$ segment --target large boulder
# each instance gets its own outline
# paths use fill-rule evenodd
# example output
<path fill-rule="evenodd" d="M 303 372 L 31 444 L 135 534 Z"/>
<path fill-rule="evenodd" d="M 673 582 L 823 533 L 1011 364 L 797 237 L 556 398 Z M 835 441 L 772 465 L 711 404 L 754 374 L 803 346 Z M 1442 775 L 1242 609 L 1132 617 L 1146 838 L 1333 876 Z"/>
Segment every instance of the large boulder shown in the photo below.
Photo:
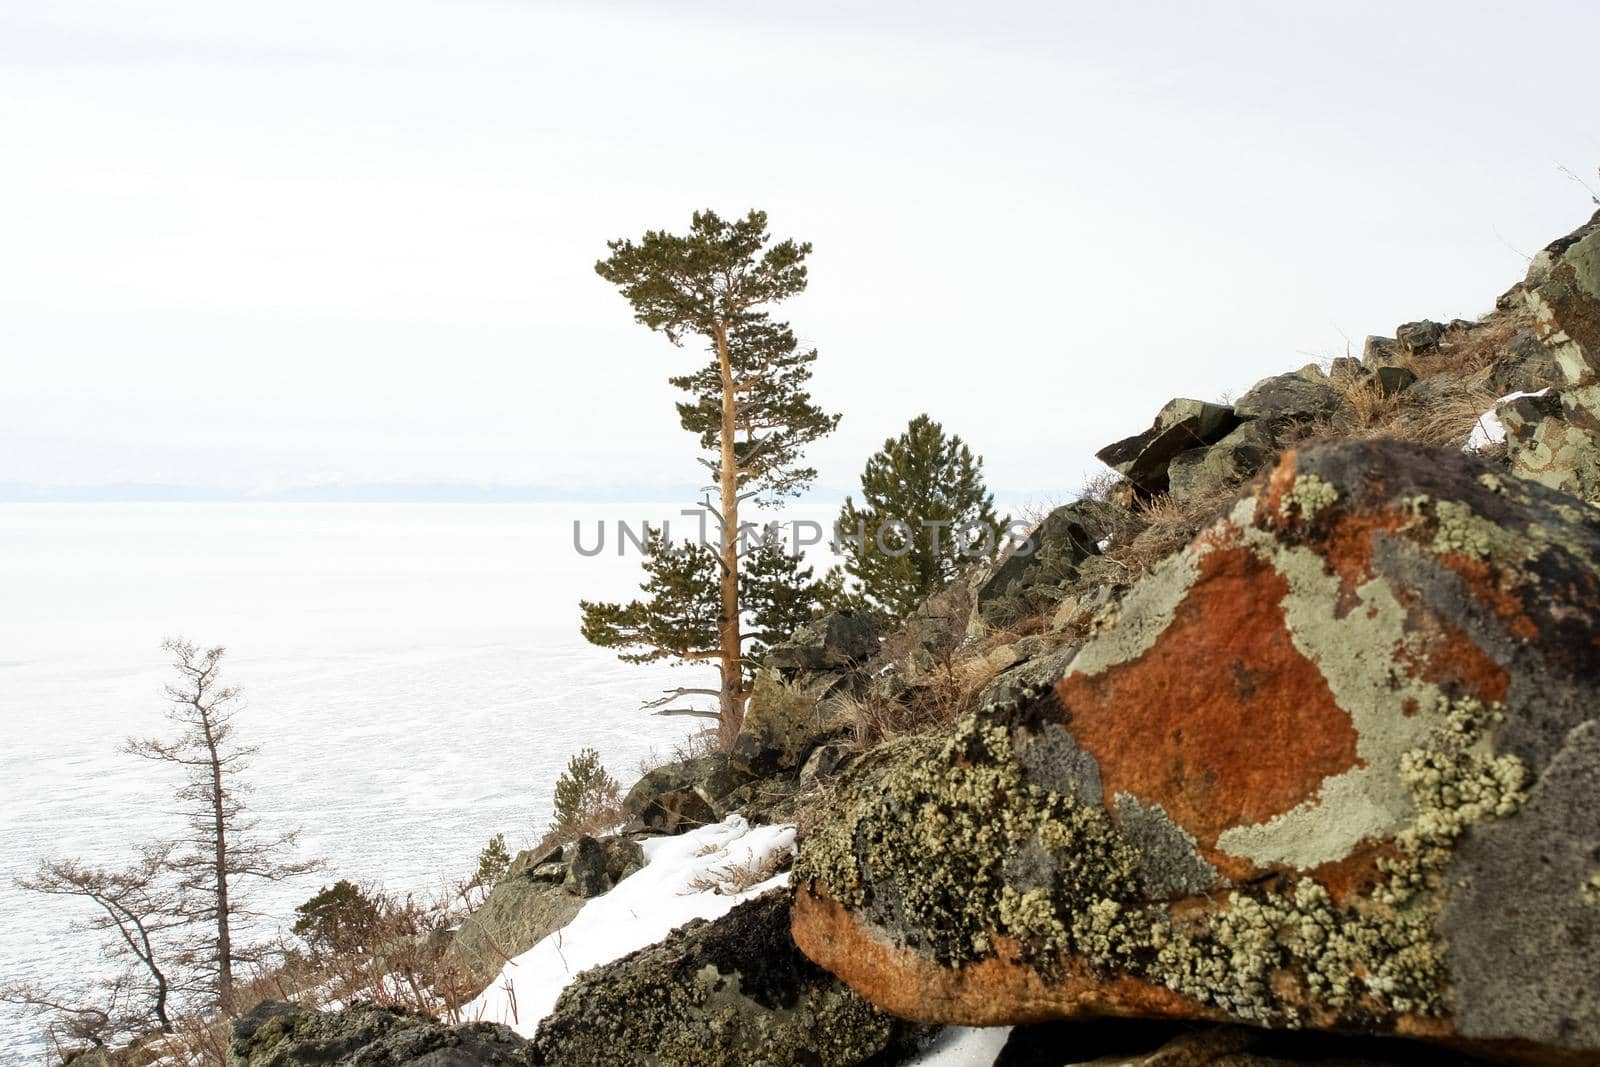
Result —
<path fill-rule="evenodd" d="M 441 966 L 468 996 L 480 992 L 501 972 L 507 960 L 527 951 L 549 934 L 569 923 L 582 906 L 582 899 L 562 889 L 565 868 L 537 873 L 524 854 L 518 857 L 520 863 L 497 882 L 481 906 L 468 915 L 454 933 L 441 958 Z"/>
<path fill-rule="evenodd" d="M 1161 409 L 1150 429 L 1105 447 L 1096 454 L 1099 459 L 1122 475 L 1144 494 L 1155 494 L 1167 491 L 1167 468 L 1172 459 L 1186 450 L 1213 443 L 1225 436 L 1239 421 L 1230 407 L 1180 397 L 1171 401 Z"/>
<path fill-rule="evenodd" d="M 752 777 L 765 777 L 798 770 L 816 746 L 836 737 L 845 727 L 826 698 L 847 686 L 848 676 L 831 672 L 800 672 L 787 681 L 778 670 L 766 666 L 756 672 L 744 719 L 730 751 L 731 766 Z"/>
<path fill-rule="evenodd" d="M 1497 415 L 1506 431 L 1507 454 L 1513 473 L 1593 502 L 1600 502 L 1600 386 L 1574 386 L 1560 391 L 1542 390 L 1539 394 L 1516 397 L 1497 406 Z"/>
<path fill-rule="evenodd" d="M 330 1013 L 303 1010 L 284 1003 L 266 1002 L 234 1022 L 228 1049 L 228 1067 L 521 1067 L 535 1067 L 532 1044 L 500 1024 L 476 1023 L 453 1028 L 433 1018 L 365 1004 Z"/>
<path fill-rule="evenodd" d="M 755 1063 L 779 1067 L 830 1067 L 898 1061 L 894 1053 L 907 1051 L 927 1029 L 885 1015 L 801 954 L 790 936 L 790 893 L 775 890 L 738 906 L 717 921 L 695 920 L 677 929 L 664 941 L 582 974 L 563 992 L 552 1013 L 541 1023 L 534 1041 L 542 1062 L 563 1067 L 618 1067 L 635 1064 L 656 1067 L 735 1067 Z"/>
<path fill-rule="evenodd" d="M 970 715 L 948 736 L 897 740 L 864 755 L 841 776 L 797 859 L 794 936 L 801 949 L 887 1012 L 930 1022 L 988 1025 L 1099 1015 L 1191 1019 L 1414 1036 L 1537 1063 L 1596 1062 L 1600 1051 L 1600 671 L 1600 512 L 1455 451 L 1374 440 L 1291 452 L 1218 521 L 1126 595 L 1116 622 L 1077 652 L 1056 681 Z"/>
<path fill-rule="evenodd" d="M 1223 486 L 1231 485 L 1256 473 L 1278 453 L 1270 428 L 1263 420 L 1253 419 L 1240 425 L 1213 446 L 1193 449 L 1183 453 L 1174 459 L 1169 468 L 1171 495 L 1180 499 L 1196 496 Z"/>
<path fill-rule="evenodd" d="M 637 828 L 673 834 L 717 822 L 726 814 L 724 801 L 752 780 L 751 776 L 735 767 L 726 753 L 714 753 L 665 765 L 654 769 L 639 780 L 624 797 L 623 808 Z"/>
<path fill-rule="evenodd" d="M 1600 211 L 1585 226 L 1548 246 L 1534 257 L 1524 282 L 1514 292 L 1519 292 L 1534 320 L 1533 329 L 1560 366 L 1567 382 L 1578 386 L 1600 381 Z"/>

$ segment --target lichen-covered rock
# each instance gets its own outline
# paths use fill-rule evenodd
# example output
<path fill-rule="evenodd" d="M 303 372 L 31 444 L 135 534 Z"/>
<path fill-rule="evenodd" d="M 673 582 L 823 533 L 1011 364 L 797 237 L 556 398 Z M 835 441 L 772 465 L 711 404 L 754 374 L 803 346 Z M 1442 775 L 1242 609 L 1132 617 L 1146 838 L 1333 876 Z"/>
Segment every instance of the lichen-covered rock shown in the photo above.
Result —
<path fill-rule="evenodd" d="M 723 802 L 751 780 L 751 776 L 733 766 L 727 753 L 716 753 L 658 767 L 641 778 L 629 791 L 623 801 L 624 811 L 642 828 L 673 834 L 720 821 L 724 812 Z"/>
<path fill-rule="evenodd" d="M 1101 449 L 1096 457 L 1122 475 L 1142 492 L 1152 494 L 1166 491 L 1168 483 L 1167 468 L 1172 459 L 1184 451 L 1213 443 L 1225 436 L 1239 421 L 1230 407 L 1197 400 L 1180 398 L 1171 401 L 1161 409 L 1150 429 Z"/>
<path fill-rule="evenodd" d="M 535 871 L 532 864 L 524 861 L 496 883 L 483 904 L 464 919 L 443 952 L 442 967 L 468 995 L 481 991 L 499 974 L 507 960 L 528 950 L 549 934 L 569 923 L 582 905 L 581 899 L 563 890 L 561 879 L 565 870 L 558 867 L 554 880 Z"/>
<path fill-rule="evenodd" d="M 1600 385 L 1586 385 L 1515 398 L 1498 406 L 1497 414 L 1506 431 L 1507 457 L 1513 473 L 1593 502 L 1600 502 Z"/>
<path fill-rule="evenodd" d="M 774 1067 L 841 1067 L 869 1062 L 893 1062 L 892 1053 L 909 1049 L 927 1029 L 881 1013 L 798 951 L 790 936 L 790 895 L 779 889 L 736 907 L 720 920 L 687 923 L 662 942 L 585 973 L 564 991 L 553 1012 L 542 1022 L 534 1040 L 541 1062 L 558 1067 L 617 1067 L 634 1064 L 656 1067 L 736 1067 L 757 1063 Z"/>
<path fill-rule="evenodd" d="M 879 649 L 879 638 L 876 627 L 870 617 L 864 614 L 842 611 L 831 613 L 799 628 L 790 638 L 768 650 L 763 661 L 766 666 L 787 671 L 832 671 L 848 669 L 865 662 Z"/>
<path fill-rule="evenodd" d="M 1600 211 L 1585 226 L 1548 246 L 1533 258 L 1526 280 L 1518 287 L 1528 309 L 1533 314 L 1535 333 L 1551 353 L 1570 385 L 1587 385 L 1600 381 Z"/>
<path fill-rule="evenodd" d="M 1125 596 L 1117 622 L 1074 654 L 1055 683 L 990 705 L 943 737 L 902 739 L 862 756 L 841 778 L 797 859 L 794 936 L 801 949 L 886 1011 L 928 1021 L 983 1025 L 1096 1015 L 1232 1020 L 1273 1028 L 1321 1028 L 1459 1042 L 1536 1062 L 1594 1062 L 1600 1047 L 1600 823 L 1576 814 L 1600 810 L 1593 746 L 1600 701 L 1600 513 L 1455 451 L 1364 441 L 1291 452 L 1217 522 Z"/>
<path fill-rule="evenodd" d="M 849 676 L 839 672 L 797 672 L 787 681 L 777 669 L 763 666 L 756 674 L 744 718 L 729 754 L 732 767 L 755 778 L 798 770 L 815 747 L 838 735 L 845 728 L 826 698 L 848 687 Z"/>
<path fill-rule="evenodd" d="M 268 1002 L 235 1022 L 228 1049 L 229 1067 L 535 1067 L 531 1044 L 503 1025 L 482 1023 L 451 1027 L 433 1018 L 364 1004 L 329 1013 L 302 1010 L 291 1005 Z"/>
<path fill-rule="evenodd" d="M 1264 420 L 1253 419 L 1240 425 L 1211 447 L 1193 449 L 1181 454 L 1173 460 L 1169 468 L 1170 492 L 1175 497 L 1181 499 L 1252 476 L 1276 455 L 1277 449 L 1269 423 Z"/>

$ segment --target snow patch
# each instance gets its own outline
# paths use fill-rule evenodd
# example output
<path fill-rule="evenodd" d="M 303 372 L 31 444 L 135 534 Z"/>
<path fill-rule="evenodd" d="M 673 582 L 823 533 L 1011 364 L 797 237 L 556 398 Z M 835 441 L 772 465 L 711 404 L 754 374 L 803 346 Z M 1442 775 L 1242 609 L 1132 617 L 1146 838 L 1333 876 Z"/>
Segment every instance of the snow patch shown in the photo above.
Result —
<path fill-rule="evenodd" d="M 676 928 L 696 918 L 715 920 L 740 903 L 786 883 L 787 874 L 776 875 L 738 892 L 726 893 L 729 869 L 757 871 L 774 856 L 794 852 L 796 830 L 792 825 L 752 826 L 740 815 L 730 815 L 725 821 L 677 836 L 643 840 L 646 865 L 603 895 L 589 900 L 569 924 L 510 961 L 486 991 L 463 1008 L 463 1019 L 505 1023 L 524 1036 L 532 1037 L 538 1025 L 553 1009 L 561 992 L 580 973 L 661 941 Z"/>
<path fill-rule="evenodd" d="M 990 1027 L 980 1028 L 951 1026 L 941 1030 L 932 1043 L 920 1053 L 906 1062 L 907 1067 L 992 1067 L 1011 1033 L 1011 1027 Z"/>
<path fill-rule="evenodd" d="M 1475 453 L 1483 451 L 1492 445 L 1504 443 L 1506 436 L 1505 428 L 1496 411 L 1500 405 L 1519 398 L 1542 396 L 1549 392 L 1549 387 L 1535 392 L 1512 392 L 1498 399 L 1490 409 L 1480 415 L 1469 439 L 1462 450 L 1469 453 Z"/>

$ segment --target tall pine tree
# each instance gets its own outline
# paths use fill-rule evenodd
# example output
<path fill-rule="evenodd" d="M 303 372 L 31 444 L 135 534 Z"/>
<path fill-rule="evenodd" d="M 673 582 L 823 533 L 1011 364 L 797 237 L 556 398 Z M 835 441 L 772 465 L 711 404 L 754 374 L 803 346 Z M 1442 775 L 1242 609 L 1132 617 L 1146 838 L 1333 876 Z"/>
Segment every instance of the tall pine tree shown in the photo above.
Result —
<path fill-rule="evenodd" d="M 997 516 L 982 475 L 983 463 L 957 435 L 946 435 L 941 425 L 924 414 L 914 418 L 901 436 L 886 440 L 882 449 L 868 460 L 861 476 L 862 505 L 847 497 L 837 520 L 843 534 L 844 571 L 854 580 L 854 595 L 887 621 L 899 621 L 924 599 L 950 581 L 963 563 L 998 550 L 1005 521 Z"/>
<path fill-rule="evenodd" d="M 727 221 L 710 211 L 694 213 L 686 236 L 648 230 L 640 240 L 609 241 L 610 255 L 596 264 L 597 274 L 617 286 L 633 308 L 635 320 L 680 347 L 691 336 L 704 345 L 709 358 L 697 371 L 668 379 L 688 397 L 677 405 L 681 426 L 698 436 L 718 501 L 712 508 L 721 527 L 713 555 L 716 589 L 715 612 L 687 591 L 688 575 L 678 575 L 658 592 L 645 583 L 652 600 L 625 605 L 584 603 L 583 633 L 589 640 L 607 647 L 634 649 L 622 658 L 714 661 L 720 674 L 717 719 L 724 744 L 737 734 L 748 695 L 746 640 L 742 617 L 753 605 L 742 586 L 740 511 L 743 502 L 772 503 L 802 491 L 816 473 L 801 463 L 805 447 L 833 430 L 839 419 L 813 403 L 807 388 L 817 351 L 800 347 L 789 325 L 772 319 L 769 307 L 805 289 L 810 245 L 789 240 L 771 242 L 764 211 Z M 692 613 L 653 617 L 657 607 L 670 611 L 692 604 Z"/>

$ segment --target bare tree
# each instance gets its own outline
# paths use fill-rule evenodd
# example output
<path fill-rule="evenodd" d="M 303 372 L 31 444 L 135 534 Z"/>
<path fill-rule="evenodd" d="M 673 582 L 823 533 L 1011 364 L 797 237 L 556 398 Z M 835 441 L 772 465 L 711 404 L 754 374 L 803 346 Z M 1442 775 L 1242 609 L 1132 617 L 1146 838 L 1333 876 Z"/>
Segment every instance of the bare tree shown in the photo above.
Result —
<path fill-rule="evenodd" d="M 0 1000 L 56 1016 L 50 1031 L 59 1038 L 98 1045 L 155 1028 L 165 1033 L 173 1032 L 172 999 L 182 984 L 181 963 L 168 935 L 182 925 L 176 888 L 168 863 L 170 848 L 146 848 L 137 862 L 121 869 L 94 867 L 77 860 L 43 860 L 33 876 L 18 881 L 19 888 L 52 896 L 78 899 L 92 908 L 77 928 L 110 935 L 102 948 L 107 958 L 122 965 L 116 974 L 69 992 L 14 985 L 0 989 Z"/>
<path fill-rule="evenodd" d="M 218 1010 L 228 1015 L 234 1011 L 234 965 L 259 961 L 263 952 L 239 942 L 241 921 L 257 916 L 246 907 L 240 883 L 250 880 L 278 881 L 320 869 L 319 861 L 289 861 L 297 838 L 294 831 L 262 836 L 242 799 L 248 787 L 238 779 L 257 749 L 235 743 L 233 717 L 239 706 L 239 691 L 220 683 L 220 663 L 226 651 L 222 646 L 201 650 L 186 640 L 172 639 L 163 644 L 180 679 L 164 688 L 171 703 L 167 718 L 179 729 L 174 740 L 129 739 L 125 750 L 143 758 L 180 767 L 186 780 L 174 793 L 189 821 L 190 835 L 167 856 L 167 866 L 176 874 L 179 894 L 176 916 L 195 931 L 190 956 L 202 976 L 213 986 Z"/>

